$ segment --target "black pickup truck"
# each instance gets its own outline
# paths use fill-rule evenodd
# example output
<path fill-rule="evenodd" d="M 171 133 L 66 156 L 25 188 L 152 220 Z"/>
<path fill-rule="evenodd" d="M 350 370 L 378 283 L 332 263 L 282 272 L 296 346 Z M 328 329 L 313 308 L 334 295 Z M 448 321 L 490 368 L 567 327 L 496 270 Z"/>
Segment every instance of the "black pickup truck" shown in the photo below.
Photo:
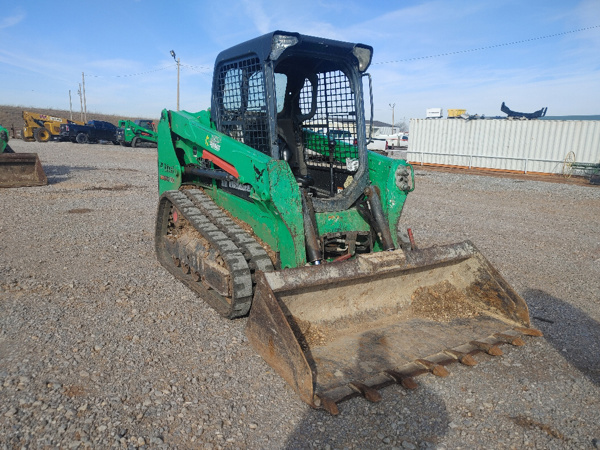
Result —
<path fill-rule="evenodd" d="M 119 145 L 116 135 L 117 128 L 113 123 L 97 120 L 91 120 L 86 125 L 68 124 L 62 124 L 60 127 L 60 133 L 59 140 L 64 141 L 68 141 L 80 143 L 89 143 L 101 141 L 109 141 L 116 145 Z"/>

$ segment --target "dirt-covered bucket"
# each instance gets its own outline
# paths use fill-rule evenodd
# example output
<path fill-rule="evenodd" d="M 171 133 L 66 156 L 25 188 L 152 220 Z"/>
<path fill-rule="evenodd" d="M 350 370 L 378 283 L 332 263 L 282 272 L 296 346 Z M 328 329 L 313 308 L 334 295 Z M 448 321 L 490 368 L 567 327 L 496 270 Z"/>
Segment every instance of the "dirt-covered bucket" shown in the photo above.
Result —
<path fill-rule="evenodd" d="M 2 153 L 0 156 L 0 188 L 22 187 L 31 186 L 39 186 L 48 184 L 46 176 L 39 159 L 37 153 Z"/>
<path fill-rule="evenodd" d="M 522 344 L 521 334 L 540 335 L 536 330 L 531 330 L 527 305 L 469 241 L 458 244 L 404 252 L 399 250 L 362 255 L 348 261 L 258 274 L 256 291 L 247 327 L 249 341 L 267 362 L 292 386 L 306 403 L 337 413 L 337 403 L 353 396 L 362 395 L 373 402 L 380 399 L 379 388 L 398 382 L 408 388 L 415 387 L 413 376 L 429 372 L 442 376 L 448 373 L 444 366 L 456 360 L 470 365 L 476 363 L 471 355 L 480 351 L 501 355 L 498 343 Z"/>

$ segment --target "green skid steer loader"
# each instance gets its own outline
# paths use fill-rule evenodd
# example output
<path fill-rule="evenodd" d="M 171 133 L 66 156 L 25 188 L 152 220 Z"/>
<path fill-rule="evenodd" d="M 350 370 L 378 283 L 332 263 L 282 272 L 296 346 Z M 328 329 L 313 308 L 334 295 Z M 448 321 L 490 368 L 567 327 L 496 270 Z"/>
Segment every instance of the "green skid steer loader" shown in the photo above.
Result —
<path fill-rule="evenodd" d="M 396 383 L 408 388 L 416 387 L 414 376 L 427 373 L 445 376 L 448 363 L 476 364 L 473 353 L 501 354 L 498 343 L 523 344 L 522 336 L 541 334 L 531 328 L 527 305 L 470 242 L 416 250 L 399 223 L 406 195 L 414 189 L 414 174 L 411 165 L 367 150 L 368 139 L 362 87 L 374 52 L 370 46 L 277 31 L 238 45 L 218 54 L 214 71 L 211 109 L 198 113 L 163 110 L 158 127 L 158 173 L 159 195 L 155 242 L 157 257 L 164 267 L 228 319 L 247 315 L 247 335 L 252 346 L 310 406 L 338 414 L 338 402 L 360 395 L 373 402 L 381 399 L 378 389 Z"/>
<path fill-rule="evenodd" d="M 47 178 L 36 153 L 15 153 L 8 144 L 9 139 L 8 130 L 0 125 L 0 188 L 35 186 L 47 185 Z"/>
<path fill-rule="evenodd" d="M 150 144 L 156 148 L 158 137 L 154 122 L 150 120 L 139 119 L 134 121 L 128 120 L 120 120 L 118 123 L 118 127 L 116 137 L 117 141 L 123 146 L 132 147 L 134 148 L 144 143 Z"/>

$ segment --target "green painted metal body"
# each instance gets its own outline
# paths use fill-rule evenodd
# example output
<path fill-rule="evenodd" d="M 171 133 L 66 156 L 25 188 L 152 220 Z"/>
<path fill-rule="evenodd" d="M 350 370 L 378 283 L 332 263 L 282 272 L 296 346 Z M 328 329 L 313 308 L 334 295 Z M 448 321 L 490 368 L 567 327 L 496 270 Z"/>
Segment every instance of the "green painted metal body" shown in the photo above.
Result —
<path fill-rule="evenodd" d="M 249 343 L 299 395 L 309 405 L 338 414 L 337 402 L 362 394 L 372 402 L 382 399 L 376 390 L 396 382 L 411 386 L 413 377 L 430 371 L 442 375 L 443 366 L 460 358 L 462 362 L 481 347 L 490 349 L 497 343 L 496 332 L 507 338 L 507 327 L 520 327 L 527 335 L 532 333 L 526 304 L 469 242 L 426 249 L 411 249 L 400 233 L 399 222 L 406 197 L 414 188 L 414 173 L 409 163 L 368 151 L 363 83 L 372 55 L 372 47 L 280 31 L 276 31 L 221 52 L 216 59 L 210 110 L 197 112 L 163 110 L 158 127 L 158 163 L 159 193 L 193 187 L 203 190 L 216 204 L 252 229 L 274 263 L 258 267 L 249 249 L 238 257 L 246 259 L 252 298 L 238 315 L 228 307 L 242 309 L 235 296 L 215 298 L 213 291 L 223 290 L 218 279 L 213 283 L 203 265 L 211 266 L 210 252 L 195 234 L 182 234 L 187 222 L 179 219 L 185 214 L 200 236 L 222 226 L 216 236 L 237 228 L 197 192 L 171 192 L 161 197 L 157 217 L 157 253 L 162 265 L 230 318 L 249 313 L 246 329 Z M 222 277 L 237 287 L 231 269 Z M 238 230 L 235 238 L 253 241 Z M 167 242 L 174 251 L 165 252 Z M 225 248 L 224 258 L 232 249 Z"/>
<path fill-rule="evenodd" d="M 216 130 L 208 110 L 195 113 L 163 110 L 158 127 L 158 161 L 159 195 L 168 190 L 175 190 L 186 184 L 194 184 L 202 188 L 220 206 L 250 226 L 255 234 L 279 254 L 282 269 L 302 266 L 307 263 L 302 208 L 301 192 L 287 162 L 274 159 Z M 411 167 L 406 161 L 391 159 L 369 151 L 369 174 L 371 184 L 379 188 L 384 212 L 392 231 L 396 230 L 408 191 L 402 191 L 396 185 L 394 174 L 399 166 Z M 211 154 L 235 168 L 237 182 L 249 192 L 248 199 L 238 196 L 219 188 L 217 181 L 184 175 L 184 166 L 202 164 L 203 159 L 211 158 Z M 354 231 L 369 231 L 370 225 L 354 207 L 341 211 L 316 213 L 317 234 Z M 374 242 L 374 251 L 381 251 L 381 241 Z M 396 233 L 392 232 L 394 243 L 398 245 Z"/>
<path fill-rule="evenodd" d="M 123 130 L 121 135 L 123 140 L 126 144 L 131 144 L 132 140 L 137 137 L 143 141 L 157 143 L 158 139 L 158 133 L 149 125 L 152 121 L 140 120 L 133 121 L 129 120 L 120 120 L 117 126 Z"/>
<path fill-rule="evenodd" d="M 4 153 L 5 149 L 7 148 L 8 144 L 9 137 L 8 130 L 0 125 L 0 153 Z"/>
<path fill-rule="evenodd" d="M 304 128 L 303 133 L 304 140 L 306 147 L 315 151 L 321 153 L 327 156 L 329 152 L 322 150 L 328 148 L 329 141 L 327 136 L 321 133 L 317 133 Z M 358 157 L 358 150 L 357 146 L 337 139 L 333 148 L 334 155 L 350 155 L 356 158 Z"/>

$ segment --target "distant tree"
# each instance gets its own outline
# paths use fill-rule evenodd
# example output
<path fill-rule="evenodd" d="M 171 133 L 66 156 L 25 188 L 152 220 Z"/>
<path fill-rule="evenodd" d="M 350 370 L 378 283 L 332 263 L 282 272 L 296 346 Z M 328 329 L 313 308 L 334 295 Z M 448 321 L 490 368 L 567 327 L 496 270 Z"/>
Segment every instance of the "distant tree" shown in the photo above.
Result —
<path fill-rule="evenodd" d="M 409 126 L 404 122 L 397 122 L 394 126 L 396 132 L 408 132 L 409 130 Z"/>

